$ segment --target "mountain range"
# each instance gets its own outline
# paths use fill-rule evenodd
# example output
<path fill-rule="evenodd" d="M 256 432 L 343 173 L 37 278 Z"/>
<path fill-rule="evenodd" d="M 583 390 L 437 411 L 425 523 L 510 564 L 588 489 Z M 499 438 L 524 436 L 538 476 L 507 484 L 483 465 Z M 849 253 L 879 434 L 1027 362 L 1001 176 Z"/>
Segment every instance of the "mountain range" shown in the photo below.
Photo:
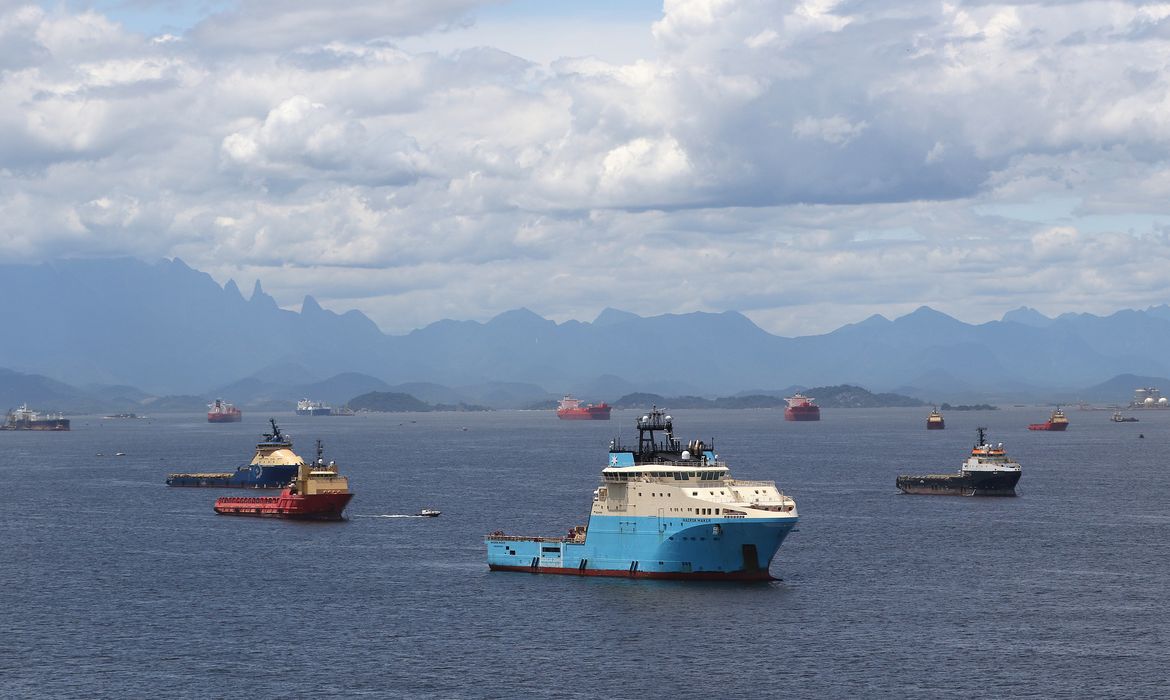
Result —
<path fill-rule="evenodd" d="M 926 307 L 892 320 L 878 315 L 819 336 L 785 337 L 769 334 L 739 312 L 672 314 L 647 317 L 607 308 L 592 321 L 553 322 L 523 308 L 505 312 L 486 322 L 442 320 L 404 335 L 387 335 L 358 310 L 335 314 L 307 295 L 298 312 L 280 308 L 257 280 L 246 298 L 233 280 L 222 285 L 178 259 L 149 263 L 133 259 L 84 259 L 32 265 L 0 265 L 10 291 L 0 317 L 0 399 L 36 385 L 38 395 L 140 402 L 147 396 L 177 395 L 200 401 L 218 394 L 238 402 L 282 402 L 302 396 L 339 402 L 368 391 L 400 391 L 432 403 L 522 406 L 569 391 L 589 399 L 611 399 L 635 392 L 704 396 L 775 393 L 782 387 L 849 384 L 935 401 L 1010 400 L 1127 400 L 1137 382 L 1167 386 L 1170 373 L 1170 306 L 1124 310 L 1105 316 L 1072 312 L 1051 318 L 1025 307 L 1008 312 L 998 321 L 972 325 Z"/>

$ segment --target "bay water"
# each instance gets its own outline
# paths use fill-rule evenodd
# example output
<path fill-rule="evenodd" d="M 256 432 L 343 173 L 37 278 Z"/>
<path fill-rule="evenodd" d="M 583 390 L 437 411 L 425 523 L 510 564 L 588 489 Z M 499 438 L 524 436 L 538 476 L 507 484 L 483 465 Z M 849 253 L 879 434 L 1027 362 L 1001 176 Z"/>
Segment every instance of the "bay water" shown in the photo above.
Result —
<path fill-rule="evenodd" d="M 240 491 L 165 487 L 168 471 L 226 471 L 248 462 L 270 414 L 246 411 L 242 424 L 210 425 L 199 415 L 162 415 L 134 421 L 75 416 L 71 433 L 0 432 L 0 631 L 0 695 L 7 697 L 696 697 L 1166 697 L 1170 675 L 1170 458 L 1170 411 L 1138 411 L 1141 423 L 1112 424 L 1108 412 L 1072 412 L 1066 433 L 1028 432 L 1025 425 L 1046 419 L 1049 408 L 1022 407 L 990 412 L 948 412 L 946 431 L 925 431 L 926 409 L 824 409 L 820 423 L 785 423 L 779 410 L 671 410 L 679 438 L 710 440 L 738 478 L 773 480 L 796 501 L 802 521 L 772 562 L 773 583 L 743 585 L 491 573 L 481 540 L 487 532 L 559 536 L 585 521 L 611 439 L 636 440 L 635 411 L 614 411 L 611 422 L 559 422 L 551 411 L 358 415 L 350 417 L 273 416 L 308 460 L 319 437 L 356 493 L 343 523 L 312 523 L 216 516 L 213 499 Z M 1016 499 L 900 495 L 893 485 L 898 473 L 955 472 L 973 445 L 978 425 L 1024 466 Z M 406 517 L 422 508 L 442 510 L 439 518 Z"/>

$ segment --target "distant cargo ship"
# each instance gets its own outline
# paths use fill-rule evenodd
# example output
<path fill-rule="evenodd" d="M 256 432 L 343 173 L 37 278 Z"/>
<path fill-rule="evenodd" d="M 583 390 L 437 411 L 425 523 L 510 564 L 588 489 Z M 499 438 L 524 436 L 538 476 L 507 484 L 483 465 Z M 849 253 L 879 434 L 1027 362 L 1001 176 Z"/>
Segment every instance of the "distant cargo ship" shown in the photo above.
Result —
<path fill-rule="evenodd" d="M 312 465 L 300 464 L 297 469 L 296 478 L 276 497 L 222 497 L 217 499 L 214 505 L 215 512 L 224 515 L 310 520 L 341 520 L 343 511 L 353 495 L 348 486 L 347 478 L 339 474 L 335 462 L 324 462 L 322 444 L 318 439 L 317 444 L 317 458 Z"/>
<path fill-rule="evenodd" d="M 208 423 L 219 423 L 240 422 L 242 419 L 242 414 L 240 410 L 232 404 L 217 398 L 214 402 L 208 405 L 209 410 L 207 416 Z"/>
<path fill-rule="evenodd" d="M 607 403 L 581 405 L 581 401 L 574 398 L 570 395 L 566 395 L 560 400 L 557 411 L 558 418 L 565 420 L 610 420 L 611 408 Z"/>
<path fill-rule="evenodd" d="M 28 408 L 26 404 L 22 404 L 19 408 L 9 411 L 4 424 L 0 425 L 0 430 L 60 431 L 70 431 L 70 420 L 59 413 L 53 414 L 41 414 Z"/>
<path fill-rule="evenodd" d="M 780 491 L 772 481 L 743 481 L 732 478 L 728 466 L 715 455 L 713 446 L 695 439 L 685 446 L 674 437 L 671 417 L 656 408 L 637 419 L 638 446 L 625 447 L 615 440 L 611 446 L 601 485 L 594 492 L 587 526 L 573 527 L 565 537 L 525 537 L 495 532 L 484 538 L 490 570 L 574 575 L 665 579 L 771 581 L 769 566 L 782 542 L 799 521 L 795 501 Z"/>
<path fill-rule="evenodd" d="M 333 409 L 328 405 L 319 401 L 313 401 L 306 398 L 297 402 L 296 415 L 324 416 L 333 415 Z"/>
<path fill-rule="evenodd" d="M 1051 415 L 1049 420 L 1044 423 L 1032 424 L 1028 425 L 1028 429 L 1034 431 L 1064 431 L 1067 429 L 1069 422 L 1063 411 L 1058 407 Z"/>
<path fill-rule="evenodd" d="M 234 472 L 213 472 L 171 473 L 165 483 L 170 486 L 191 487 L 262 488 L 282 488 L 296 477 L 300 466 L 304 465 L 304 460 L 293 451 L 291 438 L 280 431 L 274 420 L 270 419 L 272 432 L 264 435 L 264 440 L 257 444 L 255 454 L 250 465 L 240 467 Z"/>
<path fill-rule="evenodd" d="M 798 393 L 793 396 L 786 398 L 787 406 L 784 413 L 784 417 L 786 421 L 819 421 L 820 417 L 820 408 L 814 403 L 816 399 Z"/>
<path fill-rule="evenodd" d="M 941 413 L 936 409 L 929 414 L 926 423 L 927 430 L 940 430 L 945 429 L 945 421 Z"/>
<path fill-rule="evenodd" d="M 986 441 L 985 432 L 986 428 L 977 428 L 978 438 L 970 456 L 956 474 L 899 475 L 896 479 L 896 487 L 906 494 L 931 495 L 996 496 L 1013 496 L 1022 472 L 1020 465 L 1007 457 L 1002 443 L 992 445 Z"/>

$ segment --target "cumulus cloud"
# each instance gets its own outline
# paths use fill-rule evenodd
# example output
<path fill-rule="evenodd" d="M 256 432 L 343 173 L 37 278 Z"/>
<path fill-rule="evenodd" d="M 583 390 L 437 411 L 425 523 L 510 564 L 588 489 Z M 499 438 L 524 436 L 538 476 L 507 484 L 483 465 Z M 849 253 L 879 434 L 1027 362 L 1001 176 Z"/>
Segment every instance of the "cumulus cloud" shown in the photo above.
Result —
<path fill-rule="evenodd" d="M 1169 10 L 1141 2 L 850 3 L 832 0 L 665 0 L 661 17 L 645 27 L 656 52 L 637 61 L 612 61 L 604 50 L 541 64 L 487 45 L 427 51 L 427 37 L 474 21 L 478 1 L 462 0 L 331 3 L 248 0 L 211 14 L 184 33 L 143 36 L 96 12 L 0 3 L 0 230 L 0 256 L 32 262 L 62 254 L 177 256 L 221 279 L 257 276 L 289 307 L 310 292 L 333 309 L 362 308 L 388 329 L 402 331 L 441 317 L 482 318 L 521 304 L 559 318 L 588 318 L 606 304 L 645 313 L 741 309 L 774 330 L 801 334 L 926 303 L 988 317 L 1025 302 L 1054 310 L 1165 301 L 1170 280 L 1139 273 L 1143 265 L 1170 257 L 1163 214 L 1170 189 L 1170 79 L 1155 68 L 1170 56 Z M 1093 294 L 1067 293 L 1069 279 Z"/>
<path fill-rule="evenodd" d="M 287 50 L 308 45 L 325 44 L 340 38 L 350 42 L 414 35 L 439 26 L 456 25 L 466 20 L 466 12 L 485 3 L 481 0 L 352 0 L 342 3 L 320 2 L 289 2 L 282 0 L 245 0 L 228 10 L 211 16 L 192 29 L 192 42 L 203 51 L 262 52 Z"/>

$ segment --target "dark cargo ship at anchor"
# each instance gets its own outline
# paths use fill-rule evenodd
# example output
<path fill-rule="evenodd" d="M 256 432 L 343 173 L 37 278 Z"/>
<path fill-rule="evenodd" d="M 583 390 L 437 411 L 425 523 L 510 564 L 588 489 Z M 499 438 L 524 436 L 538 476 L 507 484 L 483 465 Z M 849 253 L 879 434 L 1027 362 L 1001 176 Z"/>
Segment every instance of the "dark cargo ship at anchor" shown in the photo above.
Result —
<path fill-rule="evenodd" d="M 994 445 L 986 442 L 985 428 L 979 427 L 978 432 L 978 441 L 971 451 L 971 455 L 962 465 L 958 474 L 899 475 L 896 480 L 896 487 L 906 494 L 981 496 L 1015 496 L 1015 487 L 1021 477 L 1022 469 L 1020 464 L 1009 459 L 1001 443 Z"/>
<path fill-rule="evenodd" d="M 293 451 L 291 437 L 281 432 L 274 420 L 270 419 L 272 432 L 264 435 L 264 440 L 257 444 L 255 454 L 251 463 L 240 467 L 234 472 L 205 472 L 171 473 L 166 480 L 167 486 L 190 487 L 261 488 L 283 488 L 298 477 L 298 469 L 305 464 L 304 460 Z"/>
<path fill-rule="evenodd" d="M 0 430 L 62 431 L 70 431 L 70 420 L 59 414 L 41 414 L 28 408 L 26 404 L 22 404 L 18 409 L 9 411 L 4 423 L 0 425 Z"/>

